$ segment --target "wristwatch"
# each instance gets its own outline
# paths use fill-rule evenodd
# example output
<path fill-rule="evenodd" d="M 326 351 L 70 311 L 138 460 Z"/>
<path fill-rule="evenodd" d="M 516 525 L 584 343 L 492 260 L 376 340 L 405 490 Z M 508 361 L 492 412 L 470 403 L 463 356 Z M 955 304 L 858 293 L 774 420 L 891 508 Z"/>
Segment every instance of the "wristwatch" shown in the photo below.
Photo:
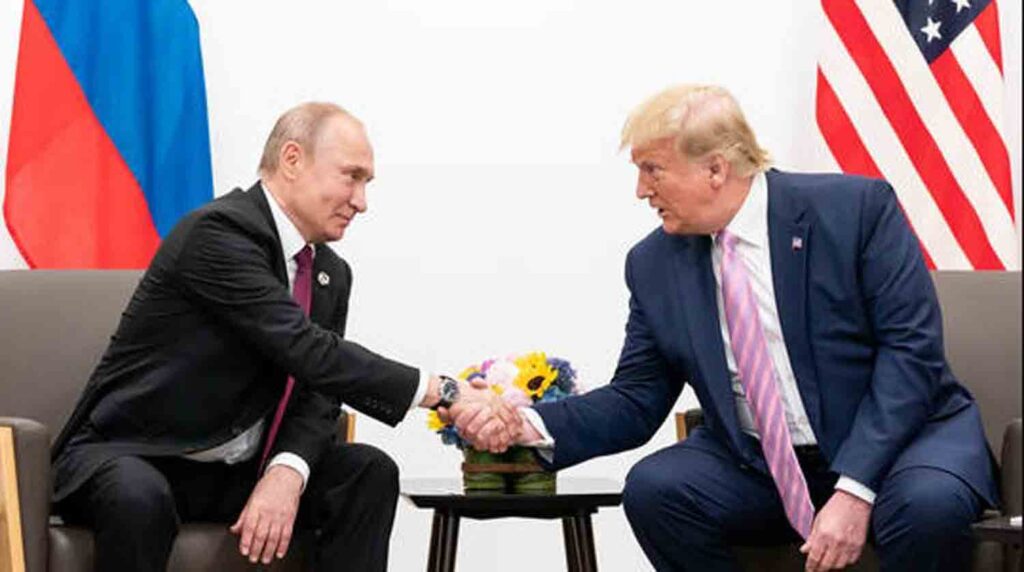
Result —
<path fill-rule="evenodd" d="M 459 386 L 459 382 L 455 379 L 445 375 L 440 375 L 439 394 L 439 402 L 432 408 L 435 410 L 441 407 L 450 408 L 459 398 L 460 393 Z"/>

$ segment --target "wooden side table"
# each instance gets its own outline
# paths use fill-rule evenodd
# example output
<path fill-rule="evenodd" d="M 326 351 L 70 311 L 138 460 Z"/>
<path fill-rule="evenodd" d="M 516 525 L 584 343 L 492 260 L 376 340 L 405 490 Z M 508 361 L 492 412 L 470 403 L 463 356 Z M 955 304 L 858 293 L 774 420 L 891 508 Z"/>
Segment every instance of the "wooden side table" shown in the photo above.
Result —
<path fill-rule="evenodd" d="M 567 569 L 571 572 L 597 572 L 596 554 L 591 517 L 600 507 L 616 506 L 621 504 L 622 483 L 609 479 L 585 479 L 559 478 L 556 492 L 547 493 L 465 492 L 459 479 L 412 479 L 402 481 L 402 495 L 418 508 L 433 509 L 434 513 L 427 570 L 431 572 L 454 572 L 460 519 L 465 518 L 484 520 L 512 517 L 562 520 Z"/>

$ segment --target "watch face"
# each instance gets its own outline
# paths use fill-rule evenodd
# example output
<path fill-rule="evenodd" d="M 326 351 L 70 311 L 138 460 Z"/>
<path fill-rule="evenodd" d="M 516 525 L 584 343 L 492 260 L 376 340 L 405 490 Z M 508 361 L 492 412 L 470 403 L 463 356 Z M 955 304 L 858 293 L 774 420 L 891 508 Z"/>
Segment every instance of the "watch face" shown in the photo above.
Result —
<path fill-rule="evenodd" d="M 440 390 L 440 395 L 443 402 L 452 403 L 458 398 L 458 388 L 457 381 L 447 377 L 442 384 Z"/>

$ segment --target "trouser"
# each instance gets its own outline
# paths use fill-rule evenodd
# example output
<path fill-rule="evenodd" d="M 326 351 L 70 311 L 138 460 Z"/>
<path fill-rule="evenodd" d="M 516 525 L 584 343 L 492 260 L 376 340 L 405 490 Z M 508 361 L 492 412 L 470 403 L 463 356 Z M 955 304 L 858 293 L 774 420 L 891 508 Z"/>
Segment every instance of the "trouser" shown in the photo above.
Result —
<path fill-rule="evenodd" d="M 256 460 L 234 465 L 195 462 L 180 458 L 145 458 L 126 455 L 106 463 L 79 488 L 60 503 L 58 510 L 68 523 L 85 525 L 95 532 L 95 570 L 165 571 L 173 542 L 182 521 L 223 522 L 226 528 L 237 519 L 257 481 Z M 398 497 L 398 467 L 384 452 L 364 444 L 337 444 L 327 450 L 312 471 L 300 503 L 295 529 L 313 529 L 315 539 L 314 570 L 386 571 L 389 541 Z"/>
<path fill-rule="evenodd" d="M 623 501 L 626 515 L 645 554 L 658 571 L 741 571 L 730 545 L 772 545 L 802 541 L 787 521 L 782 504 L 771 477 L 743 465 L 726 450 L 712 451 L 682 442 L 646 457 L 631 469 L 626 481 Z M 869 541 L 873 543 L 883 571 L 969 571 L 972 549 L 970 526 L 978 517 L 985 504 L 967 484 L 953 474 L 937 469 L 921 467 L 904 469 L 888 476 L 880 485 L 871 514 Z M 831 473 L 817 448 L 798 448 L 798 456 L 815 508 L 820 509 L 833 494 L 838 475 Z"/>

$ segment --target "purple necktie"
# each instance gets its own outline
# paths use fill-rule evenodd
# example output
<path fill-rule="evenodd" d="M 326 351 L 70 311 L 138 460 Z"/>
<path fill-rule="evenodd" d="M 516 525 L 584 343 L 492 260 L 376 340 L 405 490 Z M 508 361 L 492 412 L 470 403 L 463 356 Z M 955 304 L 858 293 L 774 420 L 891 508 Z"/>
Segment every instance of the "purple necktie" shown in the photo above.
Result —
<path fill-rule="evenodd" d="M 293 297 L 308 317 L 310 311 L 311 301 L 311 282 L 313 249 L 307 244 L 294 258 L 297 264 L 297 268 L 293 288 Z M 286 386 L 278 405 L 269 431 L 260 463 L 260 471 L 262 472 L 281 424 L 286 407 L 295 384 L 295 379 L 289 375 L 287 379 Z"/>
<path fill-rule="evenodd" d="M 756 302 L 746 267 L 735 251 L 737 237 L 723 229 L 716 238 L 723 249 L 721 279 L 725 313 L 732 348 L 739 372 L 740 381 L 750 404 L 756 427 L 761 438 L 762 449 L 789 521 L 795 530 L 805 539 L 809 536 L 814 516 L 814 509 L 805 479 L 795 455 L 772 360 L 769 353 Z"/>

